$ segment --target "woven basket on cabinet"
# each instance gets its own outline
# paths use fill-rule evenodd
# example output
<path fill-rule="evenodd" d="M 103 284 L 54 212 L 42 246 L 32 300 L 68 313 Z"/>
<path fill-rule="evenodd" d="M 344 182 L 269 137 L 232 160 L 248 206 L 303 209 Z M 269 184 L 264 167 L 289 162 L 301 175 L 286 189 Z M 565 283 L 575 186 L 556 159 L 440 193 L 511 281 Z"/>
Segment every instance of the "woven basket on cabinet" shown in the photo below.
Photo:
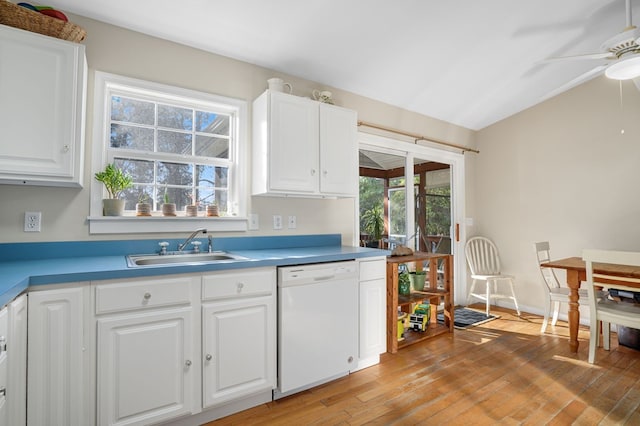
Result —
<path fill-rule="evenodd" d="M 83 28 L 70 22 L 63 21 L 17 5 L 5 0 L 0 0 L 0 24 L 9 26 L 41 34 L 73 42 L 81 42 L 85 37 L 87 32 Z"/>

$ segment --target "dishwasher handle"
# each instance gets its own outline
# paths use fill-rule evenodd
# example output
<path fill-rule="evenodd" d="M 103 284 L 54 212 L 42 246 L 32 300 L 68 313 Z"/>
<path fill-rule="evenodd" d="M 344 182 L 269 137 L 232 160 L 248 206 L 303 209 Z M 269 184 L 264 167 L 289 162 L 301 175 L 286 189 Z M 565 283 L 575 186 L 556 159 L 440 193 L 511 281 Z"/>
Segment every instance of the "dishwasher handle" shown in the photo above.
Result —
<path fill-rule="evenodd" d="M 335 279 L 335 275 L 333 274 L 331 275 L 327 275 L 315 277 L 313 277 L 314 282 L 315 281 L 323 281 Z"/>

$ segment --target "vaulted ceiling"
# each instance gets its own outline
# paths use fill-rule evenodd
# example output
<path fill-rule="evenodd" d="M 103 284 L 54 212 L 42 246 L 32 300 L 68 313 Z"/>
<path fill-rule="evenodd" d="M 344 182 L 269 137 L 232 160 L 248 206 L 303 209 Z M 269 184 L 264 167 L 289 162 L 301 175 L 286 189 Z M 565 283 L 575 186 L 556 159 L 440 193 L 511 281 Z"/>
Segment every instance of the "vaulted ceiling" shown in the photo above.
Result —
<path fill-rule="evenodd" d="M 543 62 L 545 58 L 599 52 L 604 41 L 625 29 L 625 0 L 467 0 L 445 1 L 419 0 L 225 0 L 112 0 L 107 3 L 97 0 L 49 0 L 48 4 L 59 9 L 244 61 L 354 93 L 475 130 L 483 128 L 589 79 L 600 77 L 607 62 L 600 59 L 553 62 Z M 640 0 L 632 7 L 637 16 L 640 12 Z"/>

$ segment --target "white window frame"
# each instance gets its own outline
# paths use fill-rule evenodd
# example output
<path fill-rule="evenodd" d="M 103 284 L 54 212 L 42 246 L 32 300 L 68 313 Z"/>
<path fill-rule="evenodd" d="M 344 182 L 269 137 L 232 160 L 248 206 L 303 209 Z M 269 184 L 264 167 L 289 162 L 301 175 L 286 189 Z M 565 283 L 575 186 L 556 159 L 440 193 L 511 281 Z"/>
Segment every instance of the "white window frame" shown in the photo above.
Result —
<path fill-rule="evenodd" d="M 92 140 L 91 195 L 90 200 L 89 233 L 94 234 L 169 232 L 181 232 L 190 231 L 202 227 L 212 231 L 227 231 L 234 232 L 247 230 L 248 188 L 247 190 L 248 154 L 247 144 L 248 108 L 246 101 L 206 93 L 158 83 L 97 71 L 94 78 L 94 120 Z M 231 143 L 235 144 L 231 150 L 231 162 L 229 173 L 230 177 L 228 201 L 231 206 L 232 215 L 219 217 L 173 217 L 155 216 L 147 217 L 125 216 L 102 216 L 102 200 L 106 194 L 104 186 L 94 178 L 95 173 L 104 169 L 108 161 L 108 154 L 110 117 L 106 117 L 109 110 L 111 88 L 124 87 L 142 92 L 160 93 L 168 99 L 186 99 L 223 105 L 237 116 L 237 137 Z"/>

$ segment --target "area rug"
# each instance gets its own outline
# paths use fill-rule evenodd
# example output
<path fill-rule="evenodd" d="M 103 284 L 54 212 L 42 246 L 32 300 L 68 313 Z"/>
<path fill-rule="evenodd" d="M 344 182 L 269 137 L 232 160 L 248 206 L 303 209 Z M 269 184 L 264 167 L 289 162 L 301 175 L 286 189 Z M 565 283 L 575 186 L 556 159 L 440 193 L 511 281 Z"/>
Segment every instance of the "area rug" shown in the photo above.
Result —
<path fill-rule="evenodd" d="M 454 328 L 459 329 L 464 329 L 491 321 L 500 317 L 501 316 L 492 314 L 488 316 L 483 312 L 478 311 L 462 307 L 456 307 L 454 311 Z M 439 323 L 444 323 L 444 313 L 438 312 L 437 317 Z"/>

